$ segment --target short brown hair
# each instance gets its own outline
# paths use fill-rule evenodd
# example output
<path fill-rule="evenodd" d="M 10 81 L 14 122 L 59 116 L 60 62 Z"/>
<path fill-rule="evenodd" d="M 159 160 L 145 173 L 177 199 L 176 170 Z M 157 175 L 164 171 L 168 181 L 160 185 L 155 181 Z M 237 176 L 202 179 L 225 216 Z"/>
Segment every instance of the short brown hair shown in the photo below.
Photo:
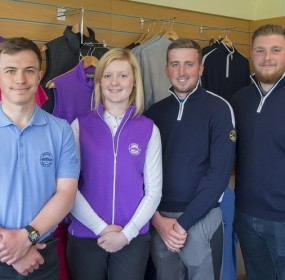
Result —
<path fill-rule="evenodd" d="M 29 50 L 33 51 L 36 55 L 38 59 L 39 63 L 39 67 L 41 67 L 42 59 L 40 50 L 36 44 L 31 40 L 24 37 L 16 37 L 12 38 L 9 38 L 4 41 L 0 43 L 0 56 L 3 52 L 3 54 L 15 54 L 21 51 L 28 50 Z"/>
<path fill-rule="evenodd" d="M 189 48 L 196 49 L 198 53 L 198 57 L 199 63 L 200 65 L 202 62 L 202 51 L 200 46 L 198 43 L 191 39 L 185 38 L 180 38 L 170 43 L 170 45 L 168 47 L 166 57 L 167 64 L 168 63 L 168 59 L 169 51 L 173 49 L 184 48 Z"/>
<path fill-rule="evenodd" d="M 256 38 L 260 36 L 278 35 L 284 36 L 285 39 L 285 30 L 282 26 L 278 25 L 268 24 L 266 25 L 264 25 L 255 30 L 252 36 L 252 44 L 253 44 Z"/>

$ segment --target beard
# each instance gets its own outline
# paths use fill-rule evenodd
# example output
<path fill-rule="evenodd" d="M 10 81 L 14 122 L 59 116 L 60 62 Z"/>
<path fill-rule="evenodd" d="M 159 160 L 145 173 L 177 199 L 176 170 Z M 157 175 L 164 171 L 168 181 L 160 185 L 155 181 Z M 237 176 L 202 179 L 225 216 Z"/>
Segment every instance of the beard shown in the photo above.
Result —
<path fill-rule="evenodd" d="M 261 71 L 257 70 L 255 72 L 255 76 L 258 81 L 265 84 L 273 84 L 284 74 L 285 70 L 285 69 L 281 68 L 271 73 L 265 73 Z"/>

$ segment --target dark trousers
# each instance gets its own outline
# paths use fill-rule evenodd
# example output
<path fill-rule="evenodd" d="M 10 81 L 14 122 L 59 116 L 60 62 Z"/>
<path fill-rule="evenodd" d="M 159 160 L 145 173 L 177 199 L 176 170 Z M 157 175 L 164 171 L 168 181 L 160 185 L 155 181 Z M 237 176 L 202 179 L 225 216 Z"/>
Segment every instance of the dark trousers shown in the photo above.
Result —
<path fill-rule="evenodd" d="M 260 219 L 236 210 L 234 225 L 235 230 L 239 239 L 246 271 L 246 276 L 248 280 L 285 280 L 285 222 L 277 222 Z"/>
<path fill-rule="evenodd" d="M 67 257 L 69 270 L 72 280 L 120 280 L 143 280 L 149 254 L 150 238 L 149 232 L 148 234 L 139 235 L 130 242 L 131 243 L 115 253 L 109 253 L 97 245 L 97 239 L 91 238 L 79 238 L 69 235 L 67 246 Z"/>
<path fill-rule="evenodd" d="M 2 263 L 0 265 L 0 279 L 3 280 L 59 280 L 59 273 L 58 256 L 56 247 L 57 243 L 57 240 L 50 240 L 49 242 L 45 242 L 47 245 L 45 249 L 39 251 L 44 259 L 44 264 L 39 267 L 40 268 L 31 273 L 27 276 L 23 276 L 16 271 L 13 267 Z"/>

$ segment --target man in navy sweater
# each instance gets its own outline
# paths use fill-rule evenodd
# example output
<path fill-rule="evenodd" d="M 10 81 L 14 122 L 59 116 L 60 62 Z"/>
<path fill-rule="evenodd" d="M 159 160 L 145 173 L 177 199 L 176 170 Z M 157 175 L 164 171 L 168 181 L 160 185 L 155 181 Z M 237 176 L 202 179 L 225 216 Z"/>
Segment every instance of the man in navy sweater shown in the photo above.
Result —
<path fill-rule="evenodd" d="M 265 25 L 257 29 L 252 36 L 252 59 L 255 70 L 255 74 L 251 76 L 253 84 L 238 92 L 234 97 L 232 105 L 236 114 L 238 136 L 236 174 L 236 202 L 235 229 L 239 238 L 248 280 L 285 280 L 285 158 L 285 131 L 284 127 L 285 119 L 285 30 L 279 25 Z"/>
<path fill-rule="evenodd" d="M 155 104 L 147 111 L 147 115 L 154 120 L 161 133 L 163 156 L 163 192 L 161 202 L 152 220 L 152 235 L 151 254 L 157 272 L 156 279 L 162 280 L 184 279 L 187 271 L 187 279 L 196 280 L 220 280 L 223 250 L 223 233 L 222 216 L 219 204 L 220 199 L 228 184 L 231 172 L 236 139 L 235 130 L 235 122 L 231 106 L 221 97 L 205 90 L 199 85 L 199 79 L 203 71 L 201 48 L 197 43 L 189 39 L 178 39 L 170 44 L 167 51 L 167 58 L 166 73 L 172 85 L 169 89 L 170 96 Z"/>

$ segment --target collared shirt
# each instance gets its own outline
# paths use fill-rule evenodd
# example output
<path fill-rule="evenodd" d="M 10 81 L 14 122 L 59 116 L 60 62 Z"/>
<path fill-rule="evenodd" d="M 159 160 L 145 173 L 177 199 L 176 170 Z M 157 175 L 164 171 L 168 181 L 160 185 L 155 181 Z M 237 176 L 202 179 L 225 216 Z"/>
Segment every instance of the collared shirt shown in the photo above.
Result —
<path fill-rule="evenodd" d="M 0 104 L 0 137 L 1 141 L 0 158 L 0 227 L 11 229 L 18 229 L 23 227 L 30 223 L 56 192 L 56 180 L 59 178 L 78 178 L 79 172 L 79 166 L 76 157 L 76 152 L 75 143 L 71 128 L 66 121 L 57 118 L 49 114 L 36 106 L 32 117 L 28 124 L 25 128 L 21 129 L 12 122 L 4 113 Z"/>

